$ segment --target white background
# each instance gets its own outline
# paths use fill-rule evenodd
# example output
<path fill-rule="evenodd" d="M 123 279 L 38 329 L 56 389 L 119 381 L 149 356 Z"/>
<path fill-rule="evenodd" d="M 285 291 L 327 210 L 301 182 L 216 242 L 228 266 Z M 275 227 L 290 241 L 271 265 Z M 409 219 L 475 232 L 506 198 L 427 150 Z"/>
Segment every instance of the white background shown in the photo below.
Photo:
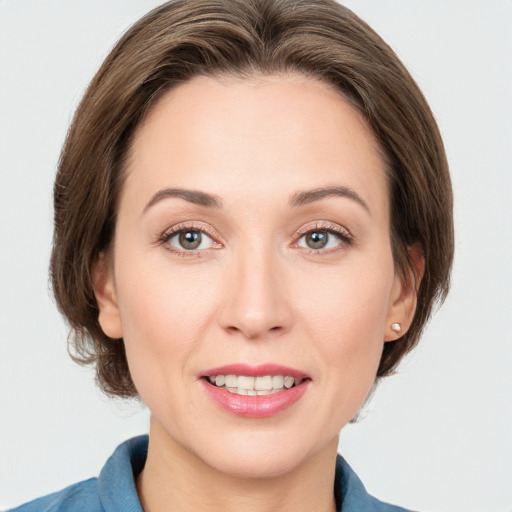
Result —
<path fill-rule="evenodd" d="M 353 0 L 346 2 L 390 43 L 420 84 L 435 113 L 445 140 L 455 189 L 456 255 L 451 296 L 430 325 L 418 349 L 402 365 L 398 374 L 382 384 L 362 420 L 342 431 L 340 449 L 370 490 L 381 499 L 428 512 L 512 512 L 512 8 L 511 0 Z M 153 0 L 0 0 L 0 508 L 12 506 L 98 473 L 109 454 L 120 441 L 147 430 L 148 416 L 143 407 L 106 399 L 94 388 L 92 372 L 72 364 L 66 353 L 66 327 L 56 311 L 48 290 L 47 270 L 52 231 L 51 190 L 58 154 L 73 111 L 90 78 L 119 36 L 132 22 L 160 2 Z"/>

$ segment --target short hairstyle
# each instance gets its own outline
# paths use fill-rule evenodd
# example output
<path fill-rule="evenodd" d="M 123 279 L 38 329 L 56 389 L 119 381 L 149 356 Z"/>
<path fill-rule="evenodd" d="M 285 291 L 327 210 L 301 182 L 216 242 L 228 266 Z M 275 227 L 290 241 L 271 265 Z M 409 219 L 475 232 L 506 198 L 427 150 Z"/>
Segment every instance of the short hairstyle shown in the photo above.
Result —
<path fill-rule="evenodd" d="M 377 374 L 381 377 L 391 374 L 402 357 L 414 347 L 434 307 L 444 299 L 448 291 L 453 251 L 452 191 L 442 139 L 430 109 L 417 85 L 391 49 L 371 28 L 348 9 L 332 0 L 173 0 L 149 12 L 126 32 L 112 50 L 91 82 L 75 114 L 62 150 L 54 188 L 54 236 L 50 270 L 54 294 L 59 308 L 70 324 L 69 348 L 74 359 L 85 364 L 95 364 L 97 382 L 105 393 L 124 397 L 137 396 L 127 363 L 123 341 L 106 337 L 98 322 L 98 308 L 92 284 L 92 270 L 100 255 L 109 251 L 114 236 L 118 204 L 128 154 L 137 128 L 148 112 L 168 90 L 199 75 L 251 77 L 256 74 L 299 73 L 318 79 L 339 91 L 365 118 L 378 142 L 386 161 L 391 203 L 391 241 L 395 270 L 403 279 L 414 279 L 414 264 L 410 261 L 408 248 L 420 245 L 425 261 L 424 273 L 417 291 L 417 307 L 410 329 L 399 339 L 385 343 Z"/>

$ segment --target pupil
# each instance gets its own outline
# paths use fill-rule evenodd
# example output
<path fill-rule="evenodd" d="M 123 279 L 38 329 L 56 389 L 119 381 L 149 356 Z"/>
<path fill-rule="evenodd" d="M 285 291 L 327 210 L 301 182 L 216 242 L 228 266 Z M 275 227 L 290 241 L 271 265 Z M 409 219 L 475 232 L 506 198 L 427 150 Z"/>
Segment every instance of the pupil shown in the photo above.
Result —
<path fill-rule="evenodd" d="M 323 231 L 316 231 L 308 234 L 306 238 L 307 241 L 307 245 L 311 248 L 317 249 L 322 248 L 327 244 L 328 238 L 327 232 Z"/>
<path fill-rule="evenodd" d="M 201 243 L 201 233 L 196 231 L 188 231 L 180 233 L 179 240 L 180 244 L 183 248 L 192 250 L 197 248 Z"/>

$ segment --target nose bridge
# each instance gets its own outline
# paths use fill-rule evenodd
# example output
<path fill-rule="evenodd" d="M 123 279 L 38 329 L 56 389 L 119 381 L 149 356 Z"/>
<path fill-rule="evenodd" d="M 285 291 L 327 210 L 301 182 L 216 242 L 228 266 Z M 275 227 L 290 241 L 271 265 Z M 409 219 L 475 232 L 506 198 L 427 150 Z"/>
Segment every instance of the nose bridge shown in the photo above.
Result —
<path fill-rule="evenodd" d="M 232 332 L 241 332 L 248 338 L 252 339 L 262 337 L 271 332 L 284 331 L 290 326 L 291 315 L 283 279 L 281 258 L 272 240 L 256 242 L 247 238 L 233 254 L 229 266 L 229 276 L 226 282 L 226 298 L 221 316 L 223 327 Z"/>

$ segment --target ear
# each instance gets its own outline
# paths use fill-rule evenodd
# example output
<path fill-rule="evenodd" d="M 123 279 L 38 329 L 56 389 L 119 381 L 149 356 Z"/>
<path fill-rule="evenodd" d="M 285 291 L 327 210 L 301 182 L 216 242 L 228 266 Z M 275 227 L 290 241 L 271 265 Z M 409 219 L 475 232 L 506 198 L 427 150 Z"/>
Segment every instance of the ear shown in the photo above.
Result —
<path fill-rule="evenodd" d="M 385 329 L 385 336 L 384 341 L 391 341 L 401 337 L 408 331 L 413 320 L 417 304 L 417 294 L 422 277 L 424 273 L 425 261 L 421 245 L 417 244 L 408 248 L 409 260 L 412 266 L 407 271 L 406 275 L 396 274 L 390 301 Z M 400 328 L 391 328 L 398 323 Z"/>
<path fill-rule="evenodd" d="M 101 253 L 93 267 L 92 274 L 93 287 L 99 311 L 98 317 L 98 321 L 105 335 L 111 338 L 116 339 L 122 338 L 123 335 L 119 310 L 117 300 L 114 276 L 112 266 L 108 264 L 106 255 Z"/>

